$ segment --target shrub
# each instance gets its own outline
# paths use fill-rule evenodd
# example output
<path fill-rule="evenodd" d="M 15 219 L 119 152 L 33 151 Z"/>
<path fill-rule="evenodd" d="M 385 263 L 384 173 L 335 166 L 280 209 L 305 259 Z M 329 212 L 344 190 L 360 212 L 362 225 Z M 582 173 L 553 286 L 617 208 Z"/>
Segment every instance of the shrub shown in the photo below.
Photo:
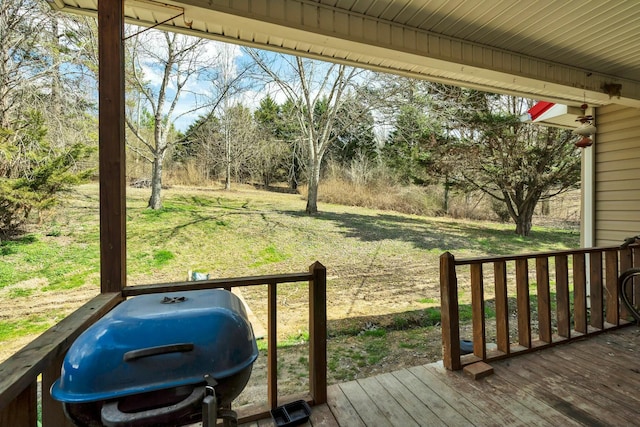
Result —
<path fill-rule="evenodd" d="M 45 142 L 46 130 L 41 113 L 33 112 L 27 115 L 19 134 L 7 131 L 0 132 L 0 236 L 14 233 L 23 225 L 33 210 L 45 210 L 55 205 L 58 200 L 56 195 L 72 186 L 90 178 L 94 170 L 78 172 L 74 170 L 79 160 L 88 158 L 93 149 L 79 142 L 68 148 L 56 148 Z"/>

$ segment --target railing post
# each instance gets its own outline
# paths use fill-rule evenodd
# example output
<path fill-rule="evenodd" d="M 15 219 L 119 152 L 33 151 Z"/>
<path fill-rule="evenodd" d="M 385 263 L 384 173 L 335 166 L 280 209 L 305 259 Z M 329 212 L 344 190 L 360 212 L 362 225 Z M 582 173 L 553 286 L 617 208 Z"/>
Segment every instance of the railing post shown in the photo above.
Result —
<path fill-rule="evenodd" d="M 443 350 L 443 363 L 445 367 L 450 370 L 461 370 L 460 350 L 459 317 L 458 306 L 457 283 L 454 257 L 450 252 L 446 252 L 440 256 L 440 281 L 441 303 L 441 318 Z"/>
<path fill-rule="evenodd" d="M 309 353 L 309 370 L 310 392 L 315 405 L 322 404 L 327 401 L 327 324 L 326 301 L 326 269 L 320 262 L 316 262 L 308 268 L 313 277 L 310 281 L 309 286 L 309 332 L 310 336 Z"/>

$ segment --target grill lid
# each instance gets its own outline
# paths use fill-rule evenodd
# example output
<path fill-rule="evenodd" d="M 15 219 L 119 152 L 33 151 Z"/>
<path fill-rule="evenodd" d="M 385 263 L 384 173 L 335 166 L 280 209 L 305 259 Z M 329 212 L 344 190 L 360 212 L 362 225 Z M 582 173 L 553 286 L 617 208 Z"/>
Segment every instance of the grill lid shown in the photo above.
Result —
<path fill-rule="evenodd" d="M 65 402 L 79 403 L 113 399 L 129 395 L 193 384 L 204 383 L 204 374 L 209 374 L 219 382 L 238 373 L 251 366 L 257 357 L 258 352 L 252 329 L 241 301 L 237 296 L 225 290 L 202 290 L 138 296 L 123 302 L 84 332 L 72 345 L 64 360 L 61 376 L 51 387 L 52 398 Z"/>

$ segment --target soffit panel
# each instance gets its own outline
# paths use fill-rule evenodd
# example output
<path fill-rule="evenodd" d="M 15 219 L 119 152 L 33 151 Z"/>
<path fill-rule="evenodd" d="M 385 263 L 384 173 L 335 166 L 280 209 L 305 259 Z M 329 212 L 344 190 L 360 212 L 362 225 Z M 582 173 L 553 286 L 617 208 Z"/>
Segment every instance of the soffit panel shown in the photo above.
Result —
<path fill-rule="evenodd" d="M 291 53 L 345 62 L 370 68 L 471 87 L 575 104 L 585 101 L 594 105 L 610 103 L 600 89 L 604 82 L 622 82 L 624 95 L 640 101 L 640 83 L 637 76 L 640 69 L 640 50 L 636 46 L 640 31 L 640 2 L 603 2 L 599 0 L 522 2 L 509 0 L 475 1 L 453 0 L 394 0 L 390 1 L 336 0 L 248 0 L 241 2 L 230 0 L 195 0 L 154 2 L 149 0 L 127 0 L 124 6 L 128 21 L 149 25 L 170 19 L 183 5 L 187 18 L 179 17 L 164 24 L 164 28 L 207 37 Z M 81 13 L 96 11 L 97 0 L 48 0 L 59 8 L 66 7 Z M 177 7 L 162 9 L 168 3 Z"/>

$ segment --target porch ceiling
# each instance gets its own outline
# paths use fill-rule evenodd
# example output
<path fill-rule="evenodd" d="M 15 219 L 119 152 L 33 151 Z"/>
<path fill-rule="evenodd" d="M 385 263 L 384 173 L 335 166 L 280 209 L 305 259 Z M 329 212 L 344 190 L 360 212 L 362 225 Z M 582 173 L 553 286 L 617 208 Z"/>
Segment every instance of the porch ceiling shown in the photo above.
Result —
<path fill-rule="evenodd" d="M 636 47 L 640 32 L 640 1 L 566 0 L 562 1 L 544 0 L 532 2 L 509 0 L 192 0 L 173 1 L 125 0 L 125 13 L 129 22 L 147 26 L 165 21 L 163 28 L 220 40 L 333 61 L 420 78 L 497 92 L 508 93 L 577 106 L 585 101 L 593 106 L 614 103 L 640 108 L 640 50 Z M 95 13 L 98 0 L 48 0 L 54 8 L 80 13 Z M 620 97 L 615 93 L 615 85 L 621 85 Z"/>

